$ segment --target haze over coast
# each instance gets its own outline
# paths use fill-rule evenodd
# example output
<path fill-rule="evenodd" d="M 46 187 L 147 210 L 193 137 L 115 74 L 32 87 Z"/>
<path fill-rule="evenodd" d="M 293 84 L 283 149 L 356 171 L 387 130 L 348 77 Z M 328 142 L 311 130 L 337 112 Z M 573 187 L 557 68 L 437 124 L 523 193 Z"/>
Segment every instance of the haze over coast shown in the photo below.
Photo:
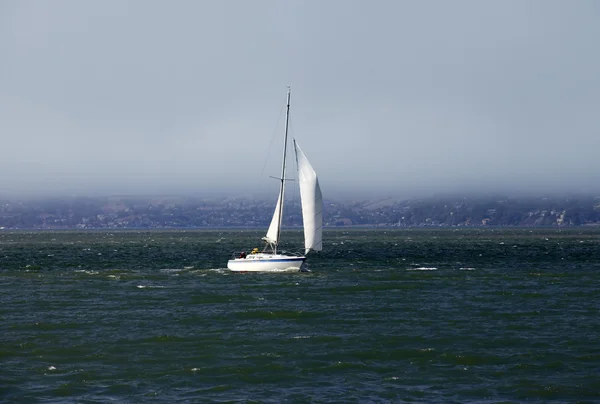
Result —
<path fill-rule="evenodd" d="M 2 143 L 0 195 L 72 195 L 227 193 L 232 196 L 261 190 L 270 195 L 270 176 L 278 173 L 282 124 L 281 115 L 287 84 L 292 86 L 291 135 L 296 137 L 319 174 L 324 194 L 424 197 L 440 193 L 515 192 L 552 193 L 600 191 L 600 124 L 596 114 L 600 105 L 600 57 L 598 51 L 600 7 L 593 1 L 422 2 L 302 1 L 165 2 L 153 1 L 87 2 L 60 0 L 51 2 L 7 1 L 0 4 L 0 46 L 3 56 L 0 78 L 0 136 Z"/>

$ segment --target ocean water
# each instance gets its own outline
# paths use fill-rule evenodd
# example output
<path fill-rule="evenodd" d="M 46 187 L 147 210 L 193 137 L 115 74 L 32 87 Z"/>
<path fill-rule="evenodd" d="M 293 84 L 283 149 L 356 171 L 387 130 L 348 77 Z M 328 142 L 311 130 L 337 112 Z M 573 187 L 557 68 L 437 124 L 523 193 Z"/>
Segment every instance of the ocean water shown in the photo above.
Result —
<path fill-rule="evenodd" d="M 245 402 L 260 403 L 303 402 L 525 403 L 600 403 L 600 230 L 587 228 L 562 229 L 326 230 L 324 252 L 307 260 L 308 273 L 253 274 L 228 272 L 224 267 L 232 251 L 258 247 L 262 230 L 192 231 L 0 232 L 0 403 L 102 403 L 106 402 L 163 403 Z M 290 248 L 301 244 L 300 232 L 284 232 Z"/>

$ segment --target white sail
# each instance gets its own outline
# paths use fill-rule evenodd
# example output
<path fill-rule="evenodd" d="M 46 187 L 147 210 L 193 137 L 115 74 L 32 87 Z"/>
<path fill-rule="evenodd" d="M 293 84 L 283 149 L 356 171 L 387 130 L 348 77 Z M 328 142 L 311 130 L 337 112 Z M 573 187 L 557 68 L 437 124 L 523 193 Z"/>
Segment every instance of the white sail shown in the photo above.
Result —
<path fill-rule="evenodd" d="M 297 163 L 302 210 L 305 240 L 305 254 L 312 250 L 317 251 L 322 251 L 322 231 L 323 223 L 322 214 L 323 206 L 322 195 L 316 173 L 308 160 L 294 139 L 294 141 Z"/>
<path fill-rule="evenodd" d="M 281 207 L 282 195 L 283 189 L 280 189 L 280 194 L 278 198 L 275 210 L 269 227 L 266 236 L 262 239 L 271 244 L 277 245 L 279 241 L 280 227 Z"/>

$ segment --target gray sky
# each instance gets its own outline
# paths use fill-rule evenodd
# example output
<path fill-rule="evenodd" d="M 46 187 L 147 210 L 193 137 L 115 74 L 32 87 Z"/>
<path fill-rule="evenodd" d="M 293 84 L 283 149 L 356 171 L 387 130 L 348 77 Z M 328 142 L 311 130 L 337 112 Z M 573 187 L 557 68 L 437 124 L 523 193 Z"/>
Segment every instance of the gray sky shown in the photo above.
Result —
<path fill-rule="evenodd" d="M 205 191 L 269 192 L 277 186 L 267 176 L 278 175 L 286 85 L 292 85 L 292 131 L 318 173 L 325 197 L 340 192 L 394 197 L 469 191 L 600 191 L 600 3 L 595 1 L 505 1 L 352 1 L 348 0 L 248 1 L 20 1 L 0 0 L 0 193 L 201 193 Z"/>

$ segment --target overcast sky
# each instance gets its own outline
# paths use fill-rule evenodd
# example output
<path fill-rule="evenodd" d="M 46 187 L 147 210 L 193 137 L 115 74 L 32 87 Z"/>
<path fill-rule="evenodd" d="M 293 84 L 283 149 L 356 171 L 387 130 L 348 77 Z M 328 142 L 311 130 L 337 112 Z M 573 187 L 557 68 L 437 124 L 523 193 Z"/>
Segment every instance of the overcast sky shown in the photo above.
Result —
<path fill-rule="evenodd" d="M 291 131 L 318 173 L 325 197 L 341 192 L 380 196 L 407 196 L 474 191 L 600 191 L 600 1 L 536 1 L 454 1 L 247 0 L 181 1 L 46 1 L 0 0 L 0 193 L 133 193 L 272 192 L 275 196 L 277 184 L 267 177 L 278 176 L 286 86 L 292 85 Z"/>

